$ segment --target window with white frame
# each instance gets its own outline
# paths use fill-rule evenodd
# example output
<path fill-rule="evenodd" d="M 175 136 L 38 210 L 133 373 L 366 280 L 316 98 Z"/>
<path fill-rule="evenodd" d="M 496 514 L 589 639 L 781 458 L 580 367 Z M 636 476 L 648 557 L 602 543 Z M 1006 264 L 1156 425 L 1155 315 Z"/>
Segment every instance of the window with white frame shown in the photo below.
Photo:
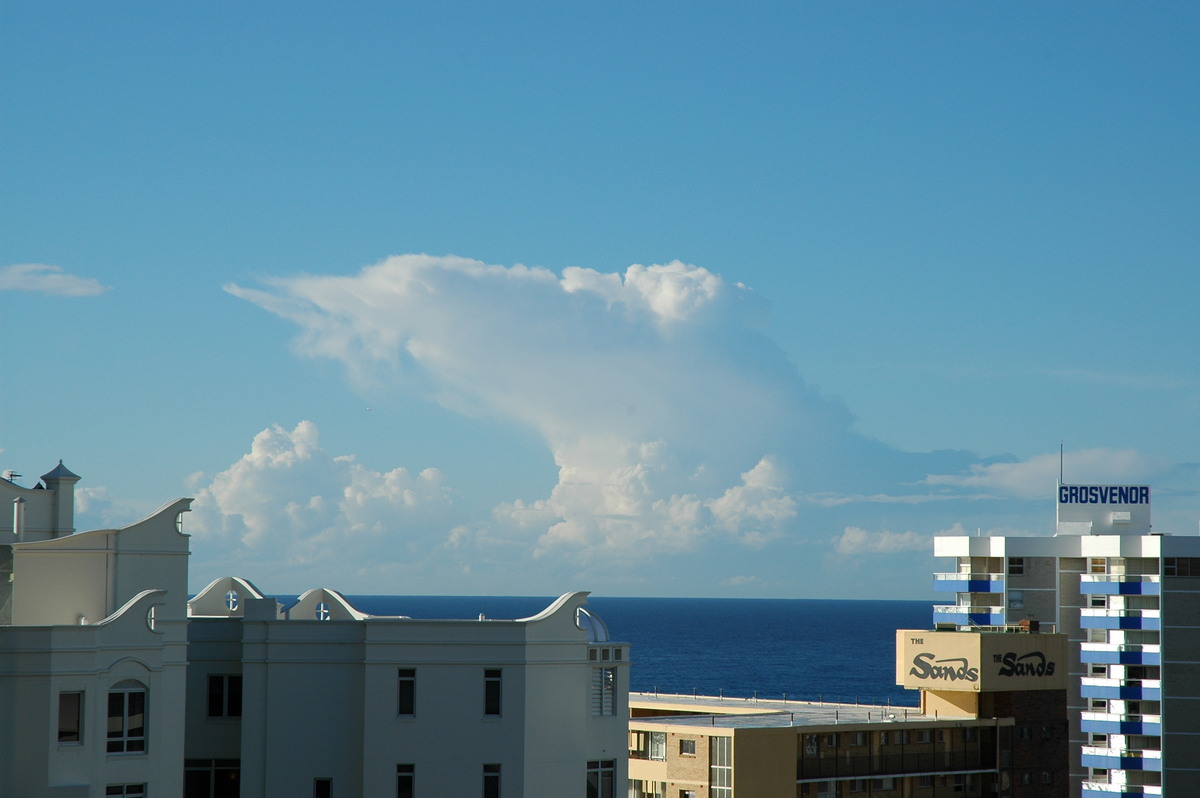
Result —
<path fill-rule="evenodd" d="M 732 737 L 710 737 L 709 747 L 710 761 L 710 787 L 709 794 L 710 798 L 732 798 Z"/>
<path fill-rule="evenodd" d="M 649 759 L 656 761 L 665 761 L 666 757 L 666 732 L 651 732 L 649 741 L 650 745 L 649 752 Z"/>
<path fill-rule="evenodd" d="M 105 794 L 106 798 L 144 798 L 146 794 L 145 784 L 124 784 L 120 785 L 110 785 L 106 786 Z"/>
<path fill-rule="evenodd" d="M 593 668 L 592 673 L 592 691 L 591 714 L 595 716 L 611 716 L 616 714 L 616 668 Z"/>
<path fill-rule="evenodd" d="M 414 798 L 415 793 L 414 789 L 415 775 L 415 765 L 411 764 L 397 764 L 397 779 L 396 798 Z"/>
<path fill-rule="evenodd" d="M 501 716 L 501 703 L 502 669 L 484 669 L 484 716 Z"/>
<path fill-rule="evenodd" d="M 82 743 L 83 691 L 67 691 L 59 693 L 58 720 L 58 744 L 75 744 Z"/>
<path fill-rule="evenodd" d="M 615 780 L 616 776 L 615 760 L 601 760 L 597 761 L 589 761 L 587 767 L 587 787 L 586 794 L 587 798 L 616 798 Z"/>
<path fill-rule="evenodd" d="M 242 717 L 242 675 L 226 675 L 210 674 L 208 678 L 208 699 L 207 714 L 209 718 L 224 717 Z"/>
<path fill-rule="evenodd" d="M 397 686 L 397 714 L 401 716 L 415 716 L 415 686 L 416 670 L 412 668 L 399 668 Z"/>
<path fill-rule="evenodd" d="M 501 764 L 483 764 L 483 798 L 501 798 Z"/>
<path fill-rule="evenodd" d="M 679 751 L 680 755 L 689 756 L 695 756 L 696 752 L 696 739 L 679 739 Z"/>
<path fill-rule="evenodd" d="M 145 686 L 135 681 L 126 681 L 116 684 L 108 695 L 107 720 L 107 752 L 123 754 L 136 753 L 144 753 L 146 749 L 146 724 L 147 698 Z"/>

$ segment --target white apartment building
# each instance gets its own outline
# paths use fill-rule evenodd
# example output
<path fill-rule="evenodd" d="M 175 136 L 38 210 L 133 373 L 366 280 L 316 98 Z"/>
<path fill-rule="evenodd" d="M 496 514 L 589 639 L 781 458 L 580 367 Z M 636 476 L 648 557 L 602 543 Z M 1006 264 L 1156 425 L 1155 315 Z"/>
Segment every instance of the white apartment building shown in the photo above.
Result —
<path fill-rule="evenodd" d="M 1068 638 L 1070 670 L 1068 705 L 1071 721 L 1073 795 L 1094 798 L 1170 795 L 1179 798 L 1200 795 L 1200 536 L 1152 533 L 1149 486 L 1059 485 L 1056 534 L 1052 537 L 950 536 L 935 538 L 935 556 L 954 559 L 954 569 L 935 575 L 935 589 L 956 594 L 955 604 L 935 606 L 934 624 L 942 628 L 1001 627 L 1023 623 L 1051 624 Z"/>
<path fill-rule="evenodd" d="M 0 519 L 0 796 L 18 798 L 227 798 L 231 796 L 294 796 L 324 798 L 443 796 L 570 796 L 613 798 L 626 780 L 629 646 L 611 641 L 604 623 L 585 609 L 587 593 L 567 593 L 533 617 L 516 620 L 423 620 L 362 614 L 333 589 L 310 590 L 286 610 L 243 578 L 219 578 L 189 602 L 186 591 L 189 538 L 181 530 L 191 499 L 173 501 L 145 519 L 120 529 L 73 531 L 75 475 L 60 464 L 30 489 L 0 478 L 0 498 L 14 509 Z"/>

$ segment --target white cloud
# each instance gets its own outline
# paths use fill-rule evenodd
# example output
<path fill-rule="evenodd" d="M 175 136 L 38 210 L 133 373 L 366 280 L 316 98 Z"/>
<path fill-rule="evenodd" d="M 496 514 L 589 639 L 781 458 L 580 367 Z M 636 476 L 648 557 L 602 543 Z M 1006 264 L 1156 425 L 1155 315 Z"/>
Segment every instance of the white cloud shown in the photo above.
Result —
<path fill-rule="evenodd" d="M 847 526 L 840 535 L 834 538 L 832 542 L 837 553 L 844 555 L 877 554 L 885 554 L 906 551 L 923 551 L 933 548 L 930 536 L 911 531 L 897 533 L 889 531 L 870 532 L 859 527 Z"/>
<path fill-rule="evenodd" d="M 511 591 L 535 577 L 551 584 L 623 584 L 628 591 L 694 591 L 697 580 L 736 589 L 729 575 L 768 572 L 757 586 L 789 584 L 815 541 L 830 543 L 838 554 L 930 551 L 930 534 L 886 530 L 985 525 L 1004 529 L 1028 522 L 983 499 L 997 496 L 1021 499 L 1050 495 L 1057 476 L 1057 452 L 1018 463 L 981 462 L 970 452 L 905 453 L 851 432 L 852 418 L 843 405 L 812 390 L 758 325 L 765 306 L 751 290 L 689 264 L 635 265 L 617 274 L 570 267 L 560 275 L 539 267 L 498 266 L 452 256 L 406 255 L 388 258 L 351 276 L 270 277 L 259 289 L 228 284 L 226 290 L 298 325 L 295 352 L 341 362 L 356 383 L 423 396 L 453 412 L 522 427 L 538 436 L 557 465 L 557 479 L 534 495 L 514 496 L 471 518 L 454 506 L 444 476 L 435 472 L 372 472 L 319 451 L 314 429 L 264 430 L 247 456 L 213 479 L 197 505 L 219 514 L 209 520 L 212 535 L 235 539 L 249 552 L 282 550 L 299 562 L 315 562 L 316 552 L 404 529 L 403 560 L 450 579 L 470 575 L 471 589 Z M 1069 477 L 1123 481 L 1145 471 L 1145 460 L 1132 451 L 1088 450 L 1067 455 Z M 659 554 L 701 566 L 699 571 L 679 568 L 674 588 L 650 577 Z M 396 578 L 395 548 L 369 554 L 376 577 Z M 957 502 L 973 501 L 969 524 Z M 844 531 L 830 542 L 828 528 Z"/>
<path fill-rule="evenodd" d="M 476 524 L 474 535 L 536 536 L 535 552 L 542 557 L 565 548 L 582 552 L 582 561 L 608 553 L 625 556 L 635 547 L 644 552 L 689 550 L 706 537 L 728 537 L 755 546 L 785 533 L 798 505 L 782 475 L 821 489 L 829 462 L 842 456 L 851 418 L 842 406 L 811 391 L 774 345 L 754 327 L 760 303 L 747 288 L 731 285 L 704 269 L 676 261 L 663 265 L 634 265 L 618 275 L 571 267 L 560 277 L 542 268 L 494 266 L 463 258 L 407 255 L 390 258 L 349 277 L 304 276 L 268 279 L 266 291 L 230 285 L 225 289 L 297 324 L 302 329 L 293 346 L 303 355 L 339 359 L 356 381 L 392 379 L 458 412 L 508 420 L 536 431 L 554 455 L 559 471 L 558 483 L 542 498 L 521 497 L 496 508 L 488 531 Z"/>
<path fill-rule="evenodd" d="M 385 552 L 389 558 L 413 543 L 426 552 L 446 543 L 452 529 L 453 497 L 441 472 L 432 468 L 413 473 L 402 467 L 383 472 L 367 469 L 350 456 L 332 456 L 320 446 L 317 425 L 304 420 L 289 431 L 277 425 L 255 435 L 249 452 L 216 476 L 194 474 L 190 480 L 195 499 L 192 515 L 186 520 L 187 530 L 201 545 L 192 545 L 203 557 L 211 553 L 219 540 L 231 544 L 240 562 L 304 565 L 328 562 L 332 556 L 353 553 L 370 562 L 372 551 Z"/>
<path fill-rule="evenodd" d="M 66 273 L 60 266 L 28 263 L 11 265 L 0 269 L 0 291 L 8 290 L 34 292 L 57 296 L 78 297 L 99 295 L 111 289 L 92 278 L 84 278 Z"/>
<path fill-rule="evenodd" d="M 1054 452 L 1035 456 L 1025 461 L 971 465 L 968 474 L 931 475 L 925 480 L 928 485 L 941 485 L 987 491 L 1006 496 L 1028 499 L 1052 496 L 1059 477 L 1060 467 L 1059 452 Z M 1098 448 L 1065 453 L 1061 462 L 1064 481 L 1069 484 L 1116 484 L 1145 480 L 1159 468 L 1135 450 L 1117 450 Z"/>

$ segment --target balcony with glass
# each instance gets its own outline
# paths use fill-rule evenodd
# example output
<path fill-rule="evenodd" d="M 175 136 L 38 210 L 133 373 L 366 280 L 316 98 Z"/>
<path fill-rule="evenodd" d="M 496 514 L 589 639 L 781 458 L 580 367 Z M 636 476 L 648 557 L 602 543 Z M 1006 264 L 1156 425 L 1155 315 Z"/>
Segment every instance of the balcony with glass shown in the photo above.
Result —
<path fill-rule="evenodd" d="M 1161 664 L 1161 646 L 1157 644 L 1097 643 L 1082 643 L 1080 649 L 1080 661 L 1086 664 L 1111 664 L 1156 666 Z"/>
<path fill-rule="evenodd" d="M 1081 730 L 1086 733 L 1161 736 L 1161 715 L 1139 714 L 1126 715 L 1114 713 L 1085 711 L 1081 713 Z"/>
<path fill-rule="evenodd" d="M 1004 575 L 999 573 L 970 573 L 958 572 L 956 573 L 935 573 L 933 589 L 937 592 L 976 593 L 1004 593 Z"/>
<path fill-rule="evenodd" d="M 1161 625 L 1159 609 L 1127 609 L 1085 608 L 1080 611 L 1080 626 L 1085 629 L 1122 629 L 1145 630 L 1159 630 Z"/>
<path fill-rule="evenodd" d="M 1138 798 L 1163 795 L 1161 785 L 1119 784 L 1112 784 L 1100 782 L 1084 782 L 1082 786 L 1082 798 Z"/>
<path fill-rule="evenodd" d="M 1084 594 L 1129 595 L 1160 595 L 1160 576 L 1153 574 L 1083 574 L 1081 577 L 1080 592 Z"/>
<path fill-rule="evenodd" d="M 954 624 L 958 626 L 1003 626 L 1005 622 L 1005 609 L 1001 606 L 976 606 L 956 604 L 957 605 L 934 605 L 933 620 L 935 627 L 939 624 Z"/>
<path fill-rule="evenodd" d="M 1082 697 L 1115 700 L 1161 700 L 1161 679 L 1120 679 L 1093 677 L 1084 677 L 1080 680 Z"/>
<path fill-rule="evenodd" d="M 1162 771 L 1162 752 L 1157 750 L 1136 750 L 1120 749 L 1092 746 L 1082 746 L 1081 764 L 1085 767 L 1115 770 Z"/>

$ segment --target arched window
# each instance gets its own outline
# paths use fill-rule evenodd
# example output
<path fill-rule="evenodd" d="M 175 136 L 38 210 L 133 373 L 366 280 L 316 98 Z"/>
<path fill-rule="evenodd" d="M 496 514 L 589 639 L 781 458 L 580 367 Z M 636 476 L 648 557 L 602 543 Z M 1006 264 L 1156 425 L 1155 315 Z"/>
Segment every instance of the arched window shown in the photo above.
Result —
<path fill-rule="evenodd" d="M 108 694 L 107 731 L 107 752 L 111 754 L 139 754 L 146 752 L 146 731 L 147 691 L 145 685 L 133 680 L 125 680 L 113 685 Z"/>

